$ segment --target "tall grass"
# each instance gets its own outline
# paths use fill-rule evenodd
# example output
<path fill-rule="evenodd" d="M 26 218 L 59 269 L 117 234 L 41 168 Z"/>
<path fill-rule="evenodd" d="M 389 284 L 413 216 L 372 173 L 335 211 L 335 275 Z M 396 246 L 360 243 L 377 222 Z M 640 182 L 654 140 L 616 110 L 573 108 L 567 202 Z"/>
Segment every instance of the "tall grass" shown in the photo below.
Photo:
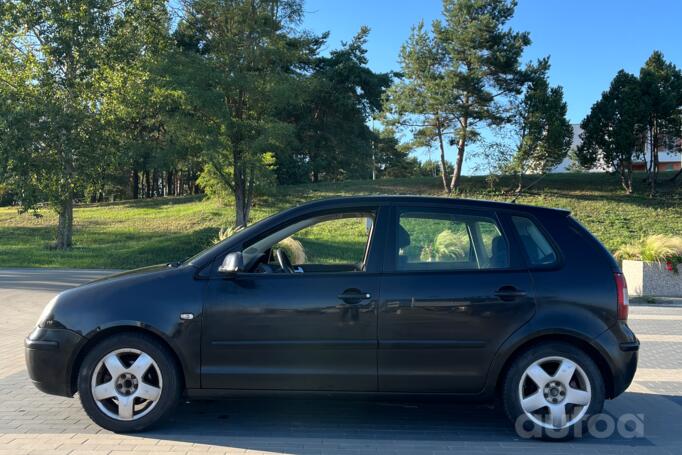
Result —
<path fill-rule="evenodd" d="M 682 259 L 682 237 L 661 234 L 645 237 L 636 242 L 624 245 L 614 253 L 617 259 L 622 259 L 638 260 L 652 262 L 664 262 Z"/>

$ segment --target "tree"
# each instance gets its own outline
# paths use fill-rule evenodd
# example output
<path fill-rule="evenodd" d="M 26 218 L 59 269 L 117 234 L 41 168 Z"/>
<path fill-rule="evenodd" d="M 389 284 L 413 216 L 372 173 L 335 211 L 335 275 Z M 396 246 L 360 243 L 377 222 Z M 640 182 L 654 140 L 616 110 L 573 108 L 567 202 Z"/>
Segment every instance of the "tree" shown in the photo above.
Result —
<path fill-rule="evenodd" d="M 445 77 L 456 96 L 455 106 L 457 155 L 450 187 L 454 190 L 458 190 L 467 142 L 478 140 L 480 127 L 487 125 L 499 125 L 509 122 L 505 100 L 520 93 L 526 81 L 526 74 L 520 67 L 520 59 L 524 49 L 531 43 L 527 32 L 517 32 L 505 27 L 515 12 L 516 0 L 444 0 L 445 23 L 434 21 L 434 35 L 443 47 L 447 56 Z"/>
<path fill-rule="evenodd" d="M 516 4 L 515 0 L 443 0 L 444 21 L 433 21 L 432 33 L 426 32 L 422 22 L 415 28 L 401 52 L 401 65 L 404 78 L 391 93 L 393 123 L 398 125 L 411 126 L 427 146 L 437 141 L 441 154 L 441 169 L 445 162 L 445 143 L 458 146 L 455 168 L 450 181 L 443 175 L 443 186 L 448 193 L 458 189 L 467 145 L 479 138 L 481 128 L 509 123 L 508 100 L 520 93 L 527 76 L 520 66 L 521 53 L 531 43 L 527 32 L 519 33 L 505 27 L 514 14 Z"/>
<path fill-rule="evenodd" d="M 425 29 L 422 21 L 413 29 L 408 41 L 401 47 L 400 58 L 401 71 L 399 81 L 388 90 L 386 97 L 386 106 L 383 119 L 388 126 L 408 129 L 413 136 L 412 147 L 431 147 L 437 143 L 440 153 L 439 158 L 440 174 L 444 190 L 450 194 L 451 189 L 446 166 L 446 145 L 448 138 L 456 133 L 451 127 L 455 119 L 453 114 L 454 93 L 448 85 L 444 74 L 446 62 L 446 55 L 440 44 Z"/>
<path fill-rule="evenodd" d="M 297 144 L 292 145 L 294 153 L 284 150 L 278 154 L 278 176 L 293 176 L 292 168 L 306 171 L 306 180 L 316 182 L 323 178 L 337 180 L 347 177 L 354 178 L 368 178 L 372 171 L 372 147 L 375 137 L 367 124 L 370 117 L 381 109 L 382 97 L 392 78 L 391 73 L 376 73 L 367 67 L 366 46 L 369 29 L 363 26 L 350 42 L 344 43 L 340 49 L 332 50 L 329 56 L 317 56 L 313 59 L 310 70 L 300 77 L 294 93 L 285 100 L 278 115 L 283 120 L 295 125 Z M 287 160 L 291 165 L 282 166 Z"/>
<path fill-rule="evenodd" d="M 115 51 L 117 56 L 110 65 L 103 69 L 100 108 L 100 114 L 108 132 L 107 141 L 119 152 L 114 167 L 101 172 L 101 178 L 94 182 L 90 191 L 91 201 L 101 200 L 108 191 L 112 196 L 117 193 L 129 198 L 148 197 L 154 195 L 173 194 L 175 189 L 174 181 L 159 188 L 160 173 L 157 169 L 165 170 L 168 177 L 177 177 L 173 171 L 179 167 L 179 163 L 188 159 L 185 148 L 177 147 L 170 127 L 179 108 L 175 93 L 164 86 L 163 82 L 167 75 L 167 60 L 173 43 L 170 34 L 170 17 L 164 0 L 134 1 L 127 14 L 128 20 L 120 25 L 118 33 L 112 39 L 109 47 Z"/>
<path fill-rule="evenodd" d="M 193 116 L 192 133 L 184 136 L 188 145 L 199 150 L 205 162 L 203 182 L 209 182 L 234 195 L 236 225 L 247 225 L 259 177 L 268 171 L 269 154 L 293 135 L 293 127 L 275 116 L 278 100 L 290 94 L 297 67 L 307 61 L 320 45 L 318 38 L 292 34 L 291 27 L 300 21 L 302 13 L 302 0 L 230 0 L 217 3 L 210 0 L 186 0 L 185 13 L 175 34 L 179 51 L 173 64 L 175 68 L 174 83 L 183 93 L 184 103 Z"/>
<path fill-rule="evenodd" d="M 402 145 L 391 128 L 385 128 L 379 131 L 375 130 L 376 138 L 373 145 L 373 164 L 375 168 L 376 174 L 379 178 L 401 178 L 418 176 L 420 172 L 420 162 L 415 158 L 409 156 L 411 151 L 409 144 Z"/>
<path fill-rule="evenodd" d="M 0 140 L 3 144 L 2 167 L 3 177 L 16 189 L 23 210 L 29 210 L 42 201 L 49 201 L 59 215 L 55 247 L 61 249 L 69 248 L 72 244 L 74 201 L 108 164 L 115 160 L 115 151 L 109 147 L 100 114 L 102 87 L 107 85 L 105 68 L 120 60 L 116 43 L 122 43 L 117 38 L 124 25 L 133 18 L 138 2 L 106 0 L 75 0 L 67 2 L 56 0 L 12 0 L 0 4 L 0 35 L 3 51 L 0 90 L 17 104 L 12 107 L 14 114 L 4 118 L 5 127 L 21 134 L 4 135 Z"/>
<path fill-rule="evenodd" d="M 609 90 L 604 92 L 599 100 L 592 107 L 590 112 L 580 124 L 583 131 L 581 136 L 582 142 L 576 151 L 576 156 L 582 166 L 590 168 L 598 164 L 614 168 L 620 176 L 622 185 L 627 194 L 632 193 L 632 162 L 634 157 L 642 154 L 642 132 L 647 119 L 646 107 L 642 103 L 641 87 L 638 78 L 621 69 L 611 83 Z"/>
<path fill-rule="evenodd" d="M 681 110 L 682 106 L 682 74 L 678 68 L 671 63 L 665 61 L 663 54 L 658 51 L 654 51 L 640 71 L 641 102 L 646 112 L 646 135 L 648 143 L 649 157 L 648 178 L 650 185 L 650 195 L 655 195 L 658 176 L 658 155 L 665 136 L 679 137 L 682 124 Z"/>
<path fill-rule="evenodd" d="M 522 99 L 516 107 L 516 113 L 513 125 L 517 141 L 516 150 L 511 162 L 511 169 L 518 175 L 518 186 L 517 191 L 521 191 L 523 187 L 523 175 L 529 172 L 536 174 L 544 174 L 559 164 L 566 157 L 572 143 L 573 129 L 567 118 L 567 106 L 563 98 L 563 90 L 561 86 L 551 87 L 547 78 L 547 72 L 549 68 L 548 59 L 540 61 L 537 67 L 537 73 L 528 85 Z"/>

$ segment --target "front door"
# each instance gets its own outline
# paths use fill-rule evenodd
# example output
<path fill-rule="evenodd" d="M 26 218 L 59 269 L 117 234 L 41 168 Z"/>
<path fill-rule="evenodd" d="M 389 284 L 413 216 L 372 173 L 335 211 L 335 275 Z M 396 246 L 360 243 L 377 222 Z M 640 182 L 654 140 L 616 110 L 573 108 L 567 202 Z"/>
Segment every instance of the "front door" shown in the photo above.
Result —
<path fill-rule="evenodd" d="M 484 212 L 453 208 L 434 208 L 402 207 L 395 209 L 385 267 L 386 271 L 382 279 L 382 300 L 379 312 L 379 390 L 395 392 L 431 392 L 476 393 L 483 388 L 489 366 L 495 352 L 507 337 L 531 318 L 534 308 L 530 274 L 521 263 L 518 250 L 503 226 L 504 222 L 493 212 Z"/>
<path fill-rule="evenodd" d="M 377 391 L 377 304 L 379 297 L 378 261 L 374 259 L 381 245 L 374 241 L 379 227 L 376 208 L 360 212 L 312 216 L 244 246 L 245 272 L 230 276 L 222 276 L 216 273 L 207 286 L 204 313 L 202 348 L 202 388 L 281 390 Z M 281 264 L 276 253 L 278 249 L 284 251 L 291 264 Z"/>

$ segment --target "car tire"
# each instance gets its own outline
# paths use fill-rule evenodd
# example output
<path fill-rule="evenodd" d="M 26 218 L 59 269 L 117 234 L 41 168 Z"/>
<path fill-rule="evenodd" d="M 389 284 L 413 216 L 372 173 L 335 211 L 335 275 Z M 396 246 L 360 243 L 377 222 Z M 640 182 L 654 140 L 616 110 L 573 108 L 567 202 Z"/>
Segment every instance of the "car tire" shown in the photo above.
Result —
<path fill-rule="evenodd" d="M 593 360 L 583 351 L 567 343 L 561 342 L 547 342 L 533 347 L 525 351 L 514 360 L 504 379 L 502 394 L 502 401 L 506 414 L 512 422 L 517 433 L 522 437 L 558 441 L 569 440 L 584 434 L 586 424 L 591 416 L 598 414 L 602 411 L 605 398 L 605 386 L 600 370 Z"/>
<path fill-rule="evenodd" d="M 95 345 L 86 355 L 80 367 L 78 379 L 78 391 L 83 408 L 91 419 L 98 425 L 110 431 L 123 433 L 141 431 L 147 429 L 167 416 L 179 402 L 181 390 L 181 380 L 179 368 L 174 358 L 165 345 L 151 336 L 140 333 L 120 333 L 107 338 Z"/>

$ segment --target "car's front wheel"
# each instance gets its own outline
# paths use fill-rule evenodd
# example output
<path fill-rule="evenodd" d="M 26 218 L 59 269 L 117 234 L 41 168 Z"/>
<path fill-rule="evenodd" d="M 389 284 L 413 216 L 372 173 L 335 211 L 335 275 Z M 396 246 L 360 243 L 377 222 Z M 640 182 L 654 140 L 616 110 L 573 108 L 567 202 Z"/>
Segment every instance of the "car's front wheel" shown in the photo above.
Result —
<path fill-rule="evenodd" d="M 78 382 L 78 389 L 82 405 L 89 417 L 101 427 L 116 432 L 126 432 L 141 431 L 156 423 L 173 409 L 179 400 L 180 392 L 180 375 L 173 358 L 166 347 L 150 336 L 136 333 L 122 333 L 103 340 L 91 349 L 83 360 L 80 370 Z"/>
<path fill-rule="evenodd" d="M 505 378 L 503 392 L 503 403 L 507 414 L 514 424 L 517 432 L 522 436 L 558 440 L 570 439 L 582 433 L 586 419 L 602 411 L 605 395 L 604 382 L 599 369 L 592 359 L 583 351 L 565 343 L 551 342 L 536 346 L 521 354 L 512 365 Z"/>

